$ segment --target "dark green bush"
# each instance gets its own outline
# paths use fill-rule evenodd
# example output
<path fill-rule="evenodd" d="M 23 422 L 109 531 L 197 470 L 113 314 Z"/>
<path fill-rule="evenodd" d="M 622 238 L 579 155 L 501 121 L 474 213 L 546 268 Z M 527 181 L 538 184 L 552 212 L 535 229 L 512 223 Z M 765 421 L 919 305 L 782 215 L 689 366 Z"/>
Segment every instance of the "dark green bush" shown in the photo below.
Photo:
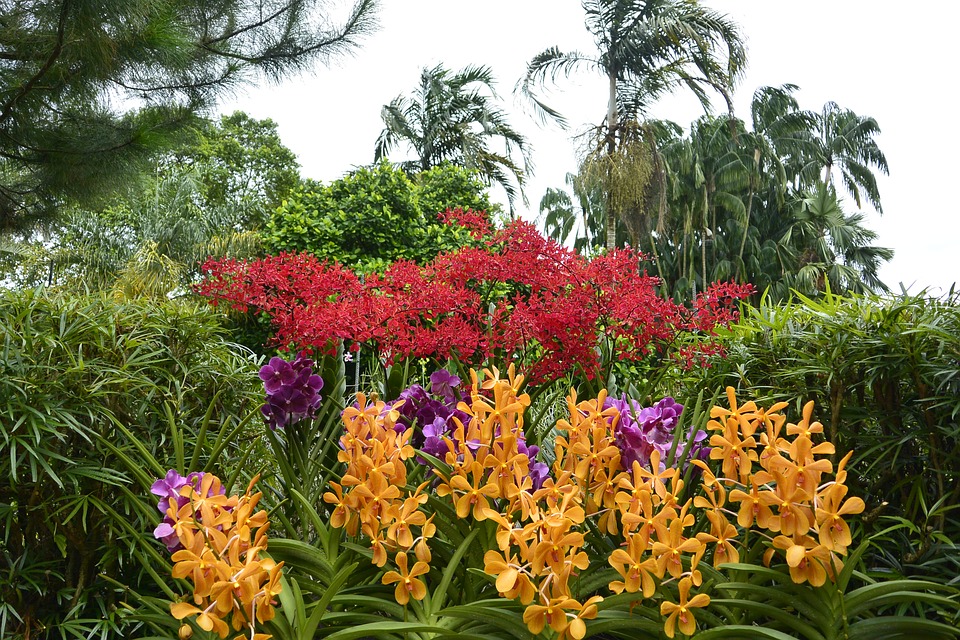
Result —
<path fill-rule="evenodd" d="M 241 418 L 255 411 L 261 400 L 255 361 L 227 340 L 214 314 L 202 306 L 181 302 L 116 302 L 100 297 L 58 297 L 33 290 L 0 294 L 0 562 L 0 637 L 130 637 L 136 604 L 128 590 L 159 594 L 159 585 L 143 568 L 168 562 L 150 535 L 160 518 L 148 491 L 151 482 L 170 468 L 192 470 L 211 469 L 232 478 L 257 439 L 248 438 Z"/>

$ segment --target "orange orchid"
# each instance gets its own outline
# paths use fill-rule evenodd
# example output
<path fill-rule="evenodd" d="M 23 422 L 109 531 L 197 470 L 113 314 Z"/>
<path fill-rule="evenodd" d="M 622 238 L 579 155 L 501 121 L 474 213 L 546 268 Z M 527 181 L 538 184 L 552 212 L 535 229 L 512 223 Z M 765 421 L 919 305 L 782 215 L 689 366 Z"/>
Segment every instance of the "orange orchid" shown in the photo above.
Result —
<path fill-rule="evenodd" d="M 757 406 L 753 401 L 749 401 L 741 406 L 738 406 L 735 390 L 731 387 L 726 387 L 726 393 L 730 409 L 717 406 L 712 407 L 710 413 L 711 420 L 708 424 L 708 428 L 721 428 L 732 420 L 738 429 L 748 438 L 753 435 L 757 425 Z M 716 422 L 715 418 L 724 418 L 723 423 Z"/>
<path fill-rule="evenodd" d="M 609 558 L 609 563 L 622 577 L 624 581 L 614 581 L 609 584 L 611 591 L 618 594 L 624 591 L 628 593 L 635 593 L 642 590 L 643 597 L 648 598 L 653 595 L 656 587 L 653 577 L 662 578 L 663 574 L 656 560 L 652 557 L 643 558 L 649 548 L 649 539 L 647 535 L 642 533 L 634 533 L 628 539 L 627 550 L 617 549 L 612 552 Z"/>
<path fill-rule="evenodd" d="M 702 532 L 697 535 L 697 539 L 702 542 L 715 543 L 713 559 L 713 564 L 715 568 L 724 563 L 734 563 L 739 562 L 739 553 L 732 542 L 738 535 L 737 529 L 725 519 L 722 513 L 707 510 L 706 515 L 711 524 L 711 533 Z"/>
<path fill-rule="evenodd" d="M 565 630 L 569 623 L 567 619 L 566 609 L 581 609 L 580 604 L 572 598 L 566 597 L 553 597 L 545 604 L 536 605 L 532 604 L 527 607 L 523 615 L 523 620 L 527 625 L 529 631 L 537 636 L 548 624 L 556 633 L 561 633 Z"/>
<path fill-rule="evenodd" d="M 585 554 L 577 554 L 576 550 L 582 547 L 584 543 L 584 537 L 582 533 L 569 531 L 569 526 L 546 526 L 541 540 L 536 546 L 531 560 L 532 570 L 535 574 L 541 573 L 546 565 L 555 573 L 560 573 L 568 562 L 582 569 L 586 568 L 584 561 L 588 561 Z"/>
<path fill-rule="evenodd" d="M 462 471 L 468 471 L 473 478 L 472 483 L 463 475 L 454 475 L 450 481 L 450 486 L 460 495 L 456 499 L 456 507 L 457 515 L 461 518 L 466 518 L 471 512 L 477 521 L 485 519 L 483 510 L 489 506 L 487 498 L 499 497 L 499 490 L 496 484 L 489 481 L 487 470 L 478 462 L 474 461 L 469 467 Z"/>
<path fill-rule="evenodd" d="M 844 484 L 835 483 L 826 488 L 821 495 L 820 505 L 816 510 L 816 520 L 819 527 L 819 538 L 821 543 L 832 552 L 843 552 L 852 542 L 850 528 L 842 516 L 862 513 L 865 508 L 865 502 L 860 497 L 852 497 L 843 502 L 848 489 Z"/>
<path fill-rule="evenodd" d="M 408 497 L 403 502 L 401 507 L 395 504 L 388 508 L 385 519 L 391 522 L 387 534 L 388 538 L 395 541 L 399 546 L 408 549 L 414 545 L 414 538 L 411 525 L 422 527 L 426 522 L 426 515 L 418 510 L 421 504 L 425 503 L 428 499 L 425 493 Z"/>
<path fill-rule="evenodd" d="M 802 412 L 802 418 L 800 422 L 796 424 L 787 424 L 787 435 L 797 435 L 804 436 L 808 438 L 812 438 L 812 434 L 817 433 L 823 434 L 823 425 L 818 422 L 811 422 L 814 405 L 814 401 L 809 401 L 804 406 Z"/>
<path fill-rule="evenodd" d="M 821 586 L 827 581 L 827 567 L 831 560 L 831 555 L 829 551 L 824 545 L 818 544 L 811 538 L 805 535 L 789 537 L 782 535 L 774 538 L 773 543 L 774 547 L 785 550 L 787 562 L 792 580 L 796 583 L 809 582 L 813 587 Z"/>
<path fill-rule="evenodd" d="M 193 583 L 193 604 L 178 602 L 171 604 L 170 612 L 178 621 L 195 614 L 198 626 L 226 639 L 230 628 L 224 620 L 231 615 L 233 629 L 250 628 L 246 637 L 268 639 L 270 635 L 256 633 L 255 625 L 272 619 L 274 615 L 274 599 L 281 591 L 280 577 L 283 564 L 258 556 L 268 545 L 266 532 L 269 527 L 266 511 L 255 511 L 262 494 L 252 494 L 255 478 L 242 496 L 226 496 L 219 479 L 205 472 L 197 487 L 188 482 L 179 492 L 190 500 L 180 509 L 170 508 L 167 515 L 175 519 L 173 530 L 178 536 L 182 547 L 172 555 L 174 578 L 184 578 Z"/>
<path fill-rule="evenodd" d="M 763 529 L 773 530 L 775 518 L 771 506 L 780 503 L 779 497 L 771 491 L 760 491 L 760 481 L 759 474 L 753 474 L 750 479 L 751 491 L 747 493 L 739 489 L 731 491 L 729 497 L 730 502 L 740 502 L 737 521 L 742 528 L 750 528 L 755 523 Z"/>
<path fill-rule="evenodd" d="M 692 583 L 691 578 L 682 578 L 679 583 L 679 603 L 665 602 L 661 603 L 661 615 L 667 616 L 664 626 L 664 631 L 668 638 L 673 638 L 677 627 L 684 635 L 692 635 L 696 630 L 696 622 L 691 609 L 706 607 L 711 600 L 707 594 L 697 594 L 692 599 L 688 598 Z"/>
<path fill-rule="evenodd" d="M 522 604 L 527 605 L 533 601 L 536 591 L 524 567 L 515 555 L 507 556 L 490 549 L 484 556 L 484 571 L 488 574 L 497 577 L 495 585 L 500 593 L 509 598 L 518 598 Z"/>
<path fill-rule="evenodd" d="M 683 572 L 681 558 L 684 553 L 692 554 L 698 551 L 703 547 L 703 543 L 696 538 L 683 538 L 683 532 L 685 524 L 682 514 L 670 522 L 669 528 L 663 531 L 658 528 L 657 534 L 658 540 L 652 544 L 652 553 L 657 559 L 658 573 L 662 575 L 668 573 L 675 578 L 679 578 Z"/>
<path fill-rule="evenodd" d="M 711 447 L 710 460 L 722 460 L 722 472 L 726 478 L 745 482 L 752 469 L 752 462 L 757 460 L 755 448 L 757 444 L 753 437 L 742 438 L 738 429 L 739 423 L 734 418 L 728 418 L 722 434 L 711 435 L 709 442 Z"/>
<path fill-rule="evenodd" d="M 579 611 L 573 616 L 565 630 L 558 636 L 558 640 L 566 640 L 569 638 L 576 640 L 580 640 L 586 636 L 586 625 L 584 621 L 588 619 L 595 619 L 598 614 L 598 609 L 597 604 L 604 599 L 600 596 L 593 596 L 581 605 Z"/>
<path fill-rule="evenodd" d="M 330 517 L 330 525 L 336 528 L 344 528 L 351 517 L 350 501 L 345 499 L 341 485 L 335 482 L 330 482 L 329 485 L 333 491 L 324 493 L 323 498 L 324 502 L 335 505 L 335 507 Z M 356 526 L 354 526 L 352 532 L 348 531 L 349 535 L 356 535 Z"/>
<path fill-rule="evenodd" d="M 381 582 L 386 585 L 396 582 L 395 599 L 400 605 L 406 605 L 411 597 L 416 600 L 422 600 L 427 592 L 425 584 L 417 577 L 429 573 L 429 567 L 425 562 L 417 561 L 412 569 L 408 569 L 408 558 L 406 552 L 399 552 L 396 557 L 395 562 L 399 572 L 391 570 L 385 573 Z"/>

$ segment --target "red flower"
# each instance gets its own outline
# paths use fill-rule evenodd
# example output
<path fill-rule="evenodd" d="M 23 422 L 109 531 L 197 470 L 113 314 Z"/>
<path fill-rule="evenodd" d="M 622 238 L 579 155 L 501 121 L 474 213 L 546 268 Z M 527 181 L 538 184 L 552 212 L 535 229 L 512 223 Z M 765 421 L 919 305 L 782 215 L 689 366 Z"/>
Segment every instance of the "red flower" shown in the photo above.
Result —
<path fill-rule="evenodd" d="M 484 213 L 450 209 L 441 218 L 468 227 L 485 245 L 439 255 L 426 266 L 398 260 L 383 275 L 372 274 L 363 281 L 341 265 L 322 262 L 307 254 L 283 254 L 254 261 L 210 260 L 203 267 L 208 276 L 196 289 L 214 304 L 227 304 L 239 310 L 255 309 L 270 317 L 276 329 L 276 343 L 294 348 L 314 348 L 330 353 L 343 339 L 377 349 L 391 362 L 408 357 L 446 358 L 454 354 L 470 365 L 495 357 L 523 361 L 534 381 L 545 381 L 576 371 L 592 378 L 600 369 L 600 340 L 607 339 L 618 359 L 636 360 L 663 355 L 681 333 L 691 331 L 709 335 L 716 326 L 736 320 L 736 302 L 754 292 L 750 285 L 715 283 L 696 299 L 692 310 L 657 295 L 658 280 L 640 269 L 644 256 L 631 250 L 617 250 L 589 260 L 542 236 L 533 225 L 519 220 L 493 232 Z M 717 349 L 708 343 L 679 354 L 689 364 Z"/>

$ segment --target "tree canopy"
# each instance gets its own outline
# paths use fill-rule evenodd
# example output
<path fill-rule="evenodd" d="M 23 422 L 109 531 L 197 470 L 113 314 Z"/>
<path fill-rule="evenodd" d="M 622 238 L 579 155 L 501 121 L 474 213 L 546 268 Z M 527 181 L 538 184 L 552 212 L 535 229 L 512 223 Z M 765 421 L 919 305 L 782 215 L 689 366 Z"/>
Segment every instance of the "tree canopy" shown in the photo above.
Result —
<path fill-rule="evenodd" d="M 606 116 L 603 125 L 598 125 L 585 164 L 605 179 L 606 205 L 606 248 L 613 249 L 616 243 L 616 219 L 637 214 L 630 209 L 643 210 L 648 197 L 646 184 L 659 179 L 650 136 L 641 123 L 648 109 L 657 99 L 679 87 L 687 86 L 709 110 L 711 92 L 718 92 L 731 105 L 730 91 L 746 62 L 745 46 L 738 27 L 727 17 L 693 0 L 584 0 L 585 26 L 595 39 L 596 51 L 587 53 L 550 48 L 533 57 L 519 87 L 531 98 L 539 114 L 565 122 L 560 113 L 543 102 L 535 91 L 541 86 L 584 68 L 602 74 L 608 81 Z"/>
<path fill-rule="evenodd" d="M 208 256 L 249 256 L 259 249 L 258 231 L 281 202 L 302 186 L 295 154 L 281 142 L 274 121 L 254 119 L 241 111 L 214 121 L 203 121 L 183 147 L 159 159 L 156 170 L 138 175 L 102 208 L 66 207 L 56 220 L 44 225 L 44 232 L 13 246 L 20 251 L 0 253 L 0 274 L 19 286 L 28 287 L 43 283 L 68 291 L 111 291 L 124 297 L 137 296 L 166 297 L 173 291 L 182 291 L 195 279 L 198 263 Z"/>
<path fill-rule="evenodd" d="M 320 0 L 112 0 L 103 3 L 84 0 L 15 0 L 4 3 L 0 23 L 0 228 L 23 226 L 73 200 L 88 204 L 99 196 L 112 194 L 117 184 L 143 168 L 143 163 L 168 144 L 219 97 L 240 84 L 258 77 L 275 79 L 351 48 L 372 27 L 378 0 L 351 0 L 344 5 Z"/>
<path fill-rule="evenodd" d="M 361 273 L 383 271 L 393 260 L 408 260 L 422 264 L 444 251 L 451 251 L 475 241 L 464 227 L 441 223 L 439 214 L 448 209 L 488 209 L 489 200 L 482 183 L 473 172 L 447 163 L 416 174 L 412 179 L 400 168 L 383 161 L 370 167 L 362 167 L 331 183 L 293 196 L 278 209 L 270 220 L 264 233 L 264 242 L 269 253 L 291 252 L 309 252 L 321 259 L 339 262 L 348 268 Z"/>

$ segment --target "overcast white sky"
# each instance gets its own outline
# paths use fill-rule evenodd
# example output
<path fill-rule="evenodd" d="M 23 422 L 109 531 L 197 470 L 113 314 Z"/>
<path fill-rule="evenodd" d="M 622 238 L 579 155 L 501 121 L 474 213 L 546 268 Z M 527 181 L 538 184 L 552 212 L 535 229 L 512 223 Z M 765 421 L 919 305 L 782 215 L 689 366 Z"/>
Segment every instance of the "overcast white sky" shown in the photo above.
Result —
<path fill-rule="evenodd" d="M 879 233 L 878 245 L 892 247 L 897 255 L 881 271 L 881 278 L 896 291 L 900 282 L 914 292 L 926 286 L 944 291 L 960 279 L 960 251 L 955 247 L 960 230 L 955 151 L 960 148 L 960 132 L 955 125 L 957 64 L 956 35 L 960 3 L 937 0 L 916 0 L 906 5 L 885 0 L 704 0 L 704 4 L 731 15 L 741 26 L 749 47 L 749 69 L 736 95 L 737 114 L 746 117 L 752 92 L 760 85 L 797 84 L 801 108 L 818 109 L 828 100 L 877 120 L 883 132 L 877 139 L 890 164 L 890 177 L 878 176 L 884 216 L 869 211 L 868 225 Z M 511 123 L 532 141 L 536 169 L 526 190 L 531 207 L 521 215 L 533 220 L 545 188 L 563 186 L 565 174 L 577 168 L 571 134 L 585 125 L 603 120 L 606 90 L 601 79 L 587 75 L 559 84 L 552 101 L 570 120 L 573 130 L 545 129 L 523 111 L 511 92 L 531 56 L 551 46 L 593 52 L 593 43 L 584 27 L 580 0 L 488 0 L 478 3 L 449 0 L 383 0 L 379 31 L 367 38 L 355 54 L 280 85 L 253 88 L 222 106 L 225 113 L 239 108 L 258 118 L 273 118 L 284 143 L 299 155 L 303 175 L 328 182 L 373 159 L 374 142 L 382 126 L 379 109 L 391 99 L 416 87 L 421 68 L 441 63 L 453 71 L 469 64 L 491 66 L 505 107 L 514 112 Z M 702 113 L 694 98 L 682 95 L 662 101 L 653 114 L 687 126 Z"/>

